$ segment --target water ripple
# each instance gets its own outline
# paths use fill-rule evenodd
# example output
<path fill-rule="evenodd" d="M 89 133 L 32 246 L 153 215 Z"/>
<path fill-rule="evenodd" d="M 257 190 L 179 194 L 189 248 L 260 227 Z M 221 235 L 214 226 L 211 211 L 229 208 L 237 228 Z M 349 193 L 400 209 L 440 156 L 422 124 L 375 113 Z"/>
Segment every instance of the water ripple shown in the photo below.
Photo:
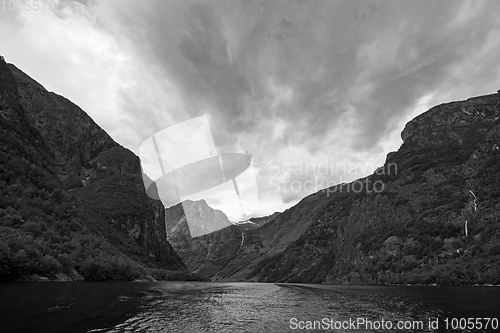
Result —
<path fill-rule="evenodd" d="M 411 319 L 413 309 L 390 298 L 382 298 L 369 292 L 359 292 L 324 290 L 295 285 L 256 284 L 247 283 L 228 283 L 224 284 L 204 284 L 192 285 L 187 288 L 165 284 L 158 284 L 149 296 L 149 300 L 134 317 L 112 328 L 109 332 L 115 333 L 122 332 L 220 332 L 224 333 L 243 332 L 290 332 L 290 318 L 305 321 L 321 320 L 325 318 L 336 320 L 349 320 L 349 318 L 366 318 L 370 320 L 400 320 Z M 422 315 L 423 310 L 419 309 L 418 314 Z M 310 330 L 310 332 L 318 332 L 321 330 Z M 434 315 L 427 312 L 428 316 Z"/>

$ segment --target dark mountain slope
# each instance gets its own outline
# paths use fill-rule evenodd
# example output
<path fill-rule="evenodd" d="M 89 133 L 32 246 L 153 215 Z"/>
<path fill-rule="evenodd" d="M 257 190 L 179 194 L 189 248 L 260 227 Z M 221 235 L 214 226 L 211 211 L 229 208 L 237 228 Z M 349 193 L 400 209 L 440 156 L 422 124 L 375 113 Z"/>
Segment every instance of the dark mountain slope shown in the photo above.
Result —
<path fill-rule="evenodd" d="M 166 240 L 163 205 L 159 202 L 148 198 L 144 191 L 139 158 L 115 142 L 78 107 L 66 99 L 48 91 L 14 66 L 6 63 L 1 59 L 0 64 L 0 99 L 1 124 L 0 148 L 2 152 L 0 219 L 0 277 L 4 279 L 14 279 L 33 274 L 38 274 L 53 277 L 63 272 L 77 277 L 79 273 L 87 279 L 131 279 L 153 273 L 160 277 L 166 277 L 168 270 L 186 273 L 185 265 Z"/>
<path fill-rule="evenodd" d="M 91 159 L 111 148 L 120 146 L 104 131 L 80 108 L 65 98 L 47 90 L 12 64 L 8 64 L 8 68 L 14 75 L 21 103 L 31 123 L 40 133 L 54 155 L 59 178 L 63 181 L 66 187 L 73 187 L 82 186 L 82 166 Z"/>
<path fill-rule="evenodd" d="M 329 188 L 309 196 L 293 207 L 275 217 L 272 221 L 257 229 L 247 231 L 241 246 L 237 251 L 228 246 L 225 256 L 233 258 L 213 275 L 212 279 L 254 280 L 271 282 L 362 283 L 429 283 L 452 284 L 500 283 L 500 95 L 494 94 L 436 106 L 408 123 L 402 134 L 404 142 L 399 151 L 388 154 L 385 164 L 371 175 L 352 183 Z M 207 249 L 216 253 L 227 246 L 220 242 L 215 249 Z"/>
<path fill-rule="evenodd" d="M 343 195 L 328 196 L 328 190 L 312 196 L 318 198 L 311 202 L 311 209 L 322 207 L 323 211 L 315 217 L 310 228 L 278 254 L 261 262 L 248 276 L 257 276 L 259 280 L 298 281 L 340 283 L 432 283 L 451 284 L 474 283 L 499 283 L 498 255 L 500 232 L 499 219 L 500 199 L 498 189 L 500 184 L 499 117 L 499 96 L 495 94 L 438 106 L 409 122 L 402 134 L 404 142 L 399 151 L 388 155 L 385 165 L 367 178 L 368 186 L 363 186 L 363 192 L 355 193 L 353 185 L 346 185 Z M 378 193 L 369 185 L 382 182 L 384 190 Z M 465 220 L 469 227 L 465 236 Z"/>
<path fill-rule="evenodd" d="M 194 202 L 189 200 L 166 209 L 166 218 L 167 238 L 177 252 L 186 264 L 189 270 L 203 276 L 212 276 L 224 268 L 227 264 L 233 260 L 241 244 L 242 233 L 247 229 L 243 226 L 231 225 L 226 228 L 216 232 L 194 238 L 191 237 L 190 228 L 186 219 L 187 215 L 193 224 L 203 225 L 205 222 L 217 224 L 227 225 L 231 224 L 225 214 L 218 210 L 214 210 L 203 200 Z"/>

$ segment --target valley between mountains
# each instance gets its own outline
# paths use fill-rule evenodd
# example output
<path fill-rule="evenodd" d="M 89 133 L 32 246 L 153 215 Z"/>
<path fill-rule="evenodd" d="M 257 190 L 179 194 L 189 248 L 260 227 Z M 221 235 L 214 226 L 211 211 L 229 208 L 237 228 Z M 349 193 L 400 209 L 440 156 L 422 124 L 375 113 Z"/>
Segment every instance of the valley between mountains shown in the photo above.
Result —
<path fill-rule="evenodd" d="M 199 223 L 208 223 L 213 216 L 224 219 L 223 213 L 214 211 L 204 201 L 190 202 L 184 212 L 181 204 L 166 210 L 167 238 L 190 270 L 213 280 L 353 284 L 367 283 L 460 285 L 465 284 L 499 284 L 500 279 L 500 93 L 439 105 L 415 118 L 406 125 L 401 135 L 404 142 L 398 151 L 388 153 L 385 164 L 364 179 L 322 190 L 307 197 L 288 210 L 250 223 L 235 225 L 191 240 L 185 215 Z M 383 183 L 383 189 L 372 188 Z"/>
<path fill-rule="evenodd" d="M 0 67 L 0 280 L 190 280 L 282 282 L 353 284 L 373 283 L 406 284 L 410 283 L 451 285 L 500 283 L 500 92 L 435 106 L 409 122 L 402 131 L 403 143 L 399 150 L 388 154 L 384 165 L 357 182 L 356 192 L 351 184 L 340 184 L 305 197 L 296 205 L 281 213 L 232 224 L 223 212 L 212 209 L 204 200 L 184 202 L 167 208 L 145 194 L 139 157 L 116 142 L 81 109 L 65 98 L 47 90 L 19 69 L 1 58 Z M 217 223 L 230 227 L 196 238 L 191 238 L 185 216 L 201 224 Z"/>

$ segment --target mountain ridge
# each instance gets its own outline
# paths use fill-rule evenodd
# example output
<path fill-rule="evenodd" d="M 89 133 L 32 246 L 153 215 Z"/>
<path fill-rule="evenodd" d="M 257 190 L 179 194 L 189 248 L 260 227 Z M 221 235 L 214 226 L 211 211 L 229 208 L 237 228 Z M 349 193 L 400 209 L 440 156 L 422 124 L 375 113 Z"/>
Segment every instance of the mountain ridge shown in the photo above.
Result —
<path fill-rule="evenodd" d="M 349 184 L 342 184 L 311 194 L 261 227 L 235 235 L 223 230 L 209 235 L 217 243 L 205 241 L 205 252 L 219 255 L 199 260 L 198 264 L 212 280 L 238 280 L 270 282 L 347 283 L 420 283 L 455 284 L 500 283 L 499 257 L 500 253 L 500 190 L 500 92 L 435 106 L 409 122 L 402 131 L 403 143 L 398 151 L 387 154 L 385 163 L 372 174 Z M 218 261 L 216 269 L 211 269 L 211 261 Z M 355 183 L 361 191 L 353 191 Z"/>
<path fill-rule="evenodd" d="M 12 64 L 0 59 L 0 96 L 2 167 L 0 213 L 0 279 L 21 279 L 37 276 L 53 279 L 130 280 L 143 277 L 164 279 L 196 278 L 188 273 L 185 265 L 167 241 L 164 222 L 164 208 L 160 201 L 150 199 L 145 193 L 139 157 L 117 143 L 80 108 L 67 99 L 48 90 Z"/>

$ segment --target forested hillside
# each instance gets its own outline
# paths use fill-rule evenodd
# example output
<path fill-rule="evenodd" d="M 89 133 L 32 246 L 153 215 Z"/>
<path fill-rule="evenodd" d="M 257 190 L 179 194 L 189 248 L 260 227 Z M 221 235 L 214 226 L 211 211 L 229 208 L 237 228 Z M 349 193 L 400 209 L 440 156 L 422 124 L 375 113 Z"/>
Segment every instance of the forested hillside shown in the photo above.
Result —
<path fill-rule="evenodd" d="M 14 66 L 6 63 L 2 57 L 0 61 L 0 280 L 31 279 L 104 280 L 132 280 L 149 276 L 162 279 L 179 279 L 194 278 L 187 271 L 185 265 L 166 240 L 164 221 L 164 208 L 160 202 L 148 198 L 144 191 L 139 160 L 133 153 L 119 145 L 77 106 L 66 99 L 47 90 Z"/>
<path fill-rule="evenodd" d="M 236 232 L 220 231 L 209 235 L 202 247 L 200 241 L 184 246 L 190 251 L 207 253 L 211 256 L 197 258 L 198 264 L 213 280 L 245 280 L 275 282 L 350 283 L 500 284 L 500 93 L 439 105 L 420 115 L 408 123 L 402 133 L 403 143 L 399 150 L 388 154 L 384 165 L 365 178 L 354 182 L 325 189 L 305 198 L 295 206 L 275 216 L 266 224 L 256 229 Z M 167 219 L 181 220 L 178 216 L 172 217 L 168 209 Z M 225 266 L 219 268 L 221 259 Z"/>

